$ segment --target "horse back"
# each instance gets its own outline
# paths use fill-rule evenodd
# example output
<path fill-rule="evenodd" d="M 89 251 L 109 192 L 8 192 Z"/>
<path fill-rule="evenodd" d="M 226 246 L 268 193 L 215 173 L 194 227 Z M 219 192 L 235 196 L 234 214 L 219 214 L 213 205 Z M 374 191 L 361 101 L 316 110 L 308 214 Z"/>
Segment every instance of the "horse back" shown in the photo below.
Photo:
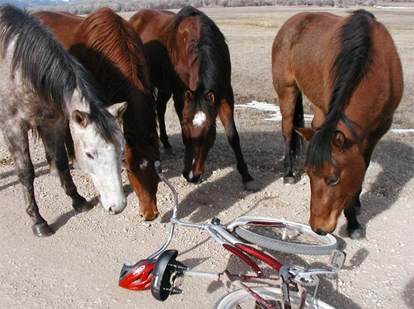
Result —
<path fill-rule="evenodd" d="M 278 93 L 283 89 L 289 85 L 295 84 L 308 98 L 311 102 L 321 109 L 326 114 L 332 89 L 332 83 L 329 77 L 333 62 L 340 48 L 336 40 L 336 36 L 341 26 L 341 17 L 326 13 L 299 13 L 288 19 L 278 32 L 273 42 L 272 49 L 272 70 L 275 87 Z"/>
<path fill-rule="evenodd" d="M 332 96 L 335 80 L 332 76 L 334 65 L 340 53 L 343 46 L 343 40 L 340 35 L 344 26 L 352 22 L 353 15 L 342 17 L 326 13 L 299 13 L 288 20 L 279 31 L 273 43 L 272 50 L 272 70 L 276 91 L 294 83 L 306 95 L 311 102 L 322 110 L 324 114 L 328 113 L 330 101 Z M 364 72 L 354 90 L 353 98 L 364 97 L 374 101 L 381 97 L 387 97 L 390 104 L 379 104 L 379 106 L 395 110 L 401 98 L 403 85 L 401 65 L 396 48 L 390 35 L 384 26 L 366 13 L 366 18 L 370 20 L 370 44 L 367 63 L 365 68 L 361 68 Z M 356 27 L 355 32 L 360 31 Z"/>
<path fill-rule="evenodd" d="M 167 47 L 169 35 L 170 35 L 175 15 L 174 13 L 166 11 L 142 10 L 132 16 L 129 21 L 142 40 L 145 52 L 148 59 L 151 74 L 151 78 L 153 85 L 161 90 L 171 91 L 170 79 L 169 78 L 173 71 L 169 58 L 169 53 Z"/>
<path fill-rule="evenodd" d="M 138 12 L 131 17 L 129 21 L 134 28 L 140 36 L 144 44 L 154 40 L 160 42 L 165 45 L 167 44 L 169 34 L 175 17 L 175 13 L 167 11 L 143 10 Z"/>
<path fill-rule="evenodd" d="M 75 44 L 78 39 L 73 36 L 73 33 L 78 33 L 82 22 L 84 18 L 69 13 L 57 11 L 40 11 L 32 14 L 41 20 L 41 22 L 51 29 L 62 45 L 67 49 L 74 44 Z"/>

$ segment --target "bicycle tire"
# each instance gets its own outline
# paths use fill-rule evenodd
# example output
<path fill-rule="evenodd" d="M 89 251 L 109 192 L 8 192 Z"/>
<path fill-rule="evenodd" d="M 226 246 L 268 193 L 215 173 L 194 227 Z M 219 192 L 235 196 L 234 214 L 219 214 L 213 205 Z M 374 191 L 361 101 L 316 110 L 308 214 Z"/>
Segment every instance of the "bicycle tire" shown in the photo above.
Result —
<path fill-rule="evenodd" d="M 154 298 L 160 301 L 165 301 L 170 295 L 175 294 L 180 294 L 182 290 L 176 289 L 172 286 L 173 280 L 171 280 L 174 275 L 181 276 L 182 274 L 182 270 L 188 268 L 180 262 L 175 259 L 178 255 L 178 250 L 166 250 L 159 256 L 155 264 L 153 272 L 153 278 L 151 282 L 151 292 Z"/>
<path fill-rule="evenodd" d="M 213 309 L 220 309 L 247 308 L 251 309 L 256 307 L 257 303 L 253 296 L 243 289 L 239 289 L 225 295 L 216 302 Z M 260 287 L 252 287 L 251 289 L 265 299 L 277 299 L 281 300 L 282 298 L 281 289 L 274 287 L 267 287 L 264 286 Z M 311 309 L 333 309 L 335 308 L 317 299 L 314 299 L 312 296 L 308 295 L 305 304 L 304 308 Z M 295 305 L 300 303 L 300 298 L 297 292 L 290 291 L 290 299 L 292 304 Z M 244 307 L 245 304 L 248 307 Z"/>
<path fill-rule="evenodd" d="M 245 224 L 234 227 L 234 232 L 240 237 L 249 242 L 265 248 L 287 253 L 295 254 L 314 255 L 329 255 L 332 251 L 338 247 L 336 238 L 330 234 L 323 236 L 317 234 L 307 225 L 302 224 L 280 219 L 271 219 L 271 221 L 263 218 L 261 221 L 253 219 Z M 269 233 L 272 236 L 264 236 Z"/>

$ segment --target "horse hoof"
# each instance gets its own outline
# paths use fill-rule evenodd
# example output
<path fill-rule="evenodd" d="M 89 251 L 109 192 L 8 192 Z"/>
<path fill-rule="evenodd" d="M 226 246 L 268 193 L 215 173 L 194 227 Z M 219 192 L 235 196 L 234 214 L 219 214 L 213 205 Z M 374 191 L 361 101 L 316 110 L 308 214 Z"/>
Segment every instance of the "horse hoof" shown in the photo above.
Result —
<path fill-rule="evenodd" d="M 167 148 L 165 148 L 164 151 L 165 154 L 168 155 L 173 155 L 174 153 L 173 148 L 171 147 Z"/>
<path fill-rule="evenodd" d="M 296 180 L 294 176 L 284 176 L 283 179 L 284 184 L 295 184 L 296 182 Z"/>
<path fill-rule="evenodd" d="M 80 196 L 73 201 L 73 207 L 75 210 L 75 211 L 79 213 L 86 212 L 92 209 L 94 207 L 86 201 L 83 197 Z"/>
<path fill-rule="evenodd" d="M 364 227 L 360 226 L 358 229 L 350 230 L 347 231 L 350 238 L 354 240 L 357 240 L 365 238 L 366 234 L 366 229 Z"/>
<path fill-rule="evenodd" d="M 80 205 L 78 205 L 75 207 L 74 207 L 77 212 L 80 213 L 91 211 L 90 210 L 94 207 L 85 201 L 85 203 Z"/>
<path fill-rule="evenodd" d="M 54 233 L 53 231 L 47 223 L 46 222 L 44 223 L 36 224 L 32 225 L 32 229 L 35 236 L 42 237 L 47 237 L 53 235 Z"/>
<path fill-rule="evenodd" d="M 255 180 L 251 180 L 251 181 L 243 183 L 244 189 L 244 190 L 248 191 L 252 191 L 255 192 L 260 190 L 260 188 L 258 184 Z"/>

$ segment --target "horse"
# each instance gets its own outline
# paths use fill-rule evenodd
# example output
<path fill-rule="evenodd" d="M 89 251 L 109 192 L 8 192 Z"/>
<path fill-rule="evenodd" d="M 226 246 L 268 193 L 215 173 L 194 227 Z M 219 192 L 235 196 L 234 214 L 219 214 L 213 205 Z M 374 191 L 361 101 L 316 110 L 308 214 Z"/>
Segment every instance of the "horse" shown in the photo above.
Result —
<path fill-rule="evenodd" d="M 35 236 L 51 236 L 54 232 L 44 218 L 40 215 L 34 192 L 34 182 L 35 174 L 29 151 L 28 131 L 32 129 L 38 132 L 53 161 L 56 165 L 61 182 L 66 194 L 72 199 L 72 204 L 77 213 L 91 209 L 91 205 L 79 194 L 70 174 L 67 156 L 64 146 L 64 140 L 68 122 L 72 133 L 77 158 L 81 169 L 90 175 L 100 194 L 100 201 L 104 208 L 113 213 L 121 212 L 127 205 L 122 185 L 121 172 L 121 156 L 125 141 L 118 121 L 126 107 L 126 103 L 121 103 L 108 107 L 107 99 L 101 94 L 102 90 L 93 78 L 76 59 L 71 56 L 57 41 L 51 32 L 34 17 L 22 10 L 10 5 L 2 5 L 0 9 L 0 74 L 1 78 L 0 89 L 0 126 L 8 148 L 11 154 L 27 206 L 26 211 L 33 222 L 32 229 Z"/>
<path fill-rule="evenodd" d="M 141 214 L 145 220 L 154 220 L 158 214 L 156 195 L 159 179 L 154 166 L 154 162 L 160 159 L 154 92 L 150 79 L 148 66 L 142 43 L 138 35 L 129 23 L 109 8 L 103 8 L 89 14 L 86 18 L 63 12 L 39 12 L 35 13 L 42 23 L 49 27 L 55 35 L 59 42 L 89 70 L 102 87 L 111 104 L 121 101 L 127 101 L 127 109 L 122 118 L 124 135 L 126 140 L 125 151 L 125 164 L 130 183 L 139 199 Z"/>
<path fill-rule="evenodd" d="M 391 126 L 393 115 L 401 100 L 403 91 L 403 81 L 401 64 L 396 48 L 388 31 L 371 13 L 364 10 L 357 10 L 345 18 L 326 13 L 300 13 L 287 20 L 277 33 L 272 46 L 272 66 L 273 84 L 278 96 L 282 117 L 282 131 L 285 143 L 285 172 L 284 177 L 289 183 L 293 177 L 292 167 L 297 155 L 298 137 L 302 137 L 309 142 L 306 150 L 305 169 L 310 181 L 311 194 L 309 223 L 313 230 L 320 235 L 333 232 L 336 227 L 338 218 L 343 209 L 347 222 L 347 234 L 352 239 L 359 239 L 365 237 L 365 228 L 356 220 L 361 208 L 360 196 L 362 185 L 375 145 Z M 312 128 L 299 128 L 303 118 L 302 93 L 310 100 L 315 110 L 315 114 L 311 124 Z"/>
<path fill-rule="evenodd" d="M 237 131 L 234 119 L 234 97 L 231 82 L 231 66 L 229 50 L 224 36 L 216 25 L 207 15 L 191 6 L 185 6 L 176 14 L 165 11 L 143 10 L 132 16 L 129 21 L 142 39 L 150 63 L 151 79 L 158 92 L 156 103 L 160 134 L 160 139 L 166 152 L 171 148 L 166 132 L 164 115 L 166 110 L 166 105 L 172 94 L 176 111 L 181 124 L 185 153 L 183 175 L 188 182 L 197 183 L 202 181 L 205 170 L 205 162 L 209 151 L 214 144 L 216 137 L 216 119 L 218 114 L 225 129 L 228 141 L 232 148 L 237 162 L 237 168 L 242 178 L 244 189 L 251 191 L 258 191 L 258 185 L 250 175 L 241 150 L 239 135 Z"/>

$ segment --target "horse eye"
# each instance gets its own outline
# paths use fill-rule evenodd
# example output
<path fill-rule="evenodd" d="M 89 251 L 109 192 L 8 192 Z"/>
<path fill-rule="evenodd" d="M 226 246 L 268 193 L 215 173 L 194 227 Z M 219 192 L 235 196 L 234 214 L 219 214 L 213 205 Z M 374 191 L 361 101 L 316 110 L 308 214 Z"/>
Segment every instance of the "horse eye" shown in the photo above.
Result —
<path fill-rule="evenodd" d="M 91 159 L 93 160 L 94 158 L 92 154 L 88 152 L 86 152 L 86 156 Z"/>
<path fill-rule="evenodd" d="M 330 186 L 334 186 L 339 183 L 339 177 L 335 176 L 331 178 L 326 181 L 327 185 Z"/>

